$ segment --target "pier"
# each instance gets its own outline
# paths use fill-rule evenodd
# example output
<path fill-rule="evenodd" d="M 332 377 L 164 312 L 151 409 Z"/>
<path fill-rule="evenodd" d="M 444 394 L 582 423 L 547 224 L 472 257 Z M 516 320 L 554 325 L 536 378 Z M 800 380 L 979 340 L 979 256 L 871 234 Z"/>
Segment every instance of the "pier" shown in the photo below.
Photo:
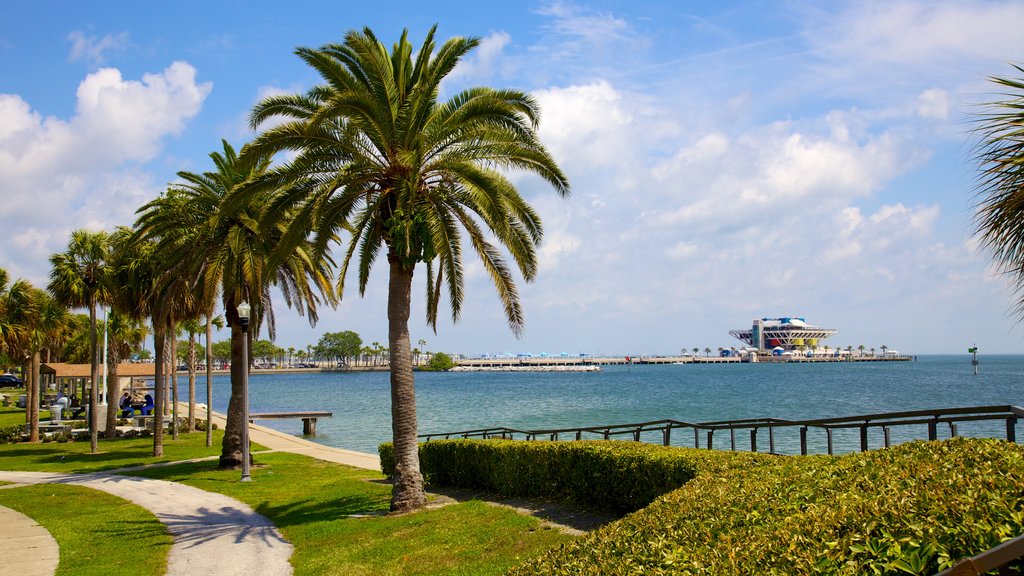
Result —
<path fill-rule="evenodd" d="M 670 365 L 731 364 L 751 362 L 748 358 L 740 356 L 646 356 L 628 357 L 620 357 L 517 357 L 460 359 L 455 362 L 458 367 L 478 368 L 549 367 L 623 365 Z M 899 362 L 912 361 L 915 357 L 889 355 L 885 356 L 853 355 L 781 356 L 774 356 L 767 354 L 757 355 L 757 363 L 805 363 L 828 362 Z"/>

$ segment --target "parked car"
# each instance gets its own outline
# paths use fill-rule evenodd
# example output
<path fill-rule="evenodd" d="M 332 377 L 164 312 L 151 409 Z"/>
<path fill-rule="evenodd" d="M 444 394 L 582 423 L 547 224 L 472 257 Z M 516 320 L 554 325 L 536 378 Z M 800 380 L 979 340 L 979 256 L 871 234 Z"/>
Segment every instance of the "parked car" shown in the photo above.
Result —
<path fill-rule="evenodd" d="M 0 387 L 21 387 L 24 385 L 24 381 L 16 376 L 9 374 L 2 374 L 0 377 Z"/>

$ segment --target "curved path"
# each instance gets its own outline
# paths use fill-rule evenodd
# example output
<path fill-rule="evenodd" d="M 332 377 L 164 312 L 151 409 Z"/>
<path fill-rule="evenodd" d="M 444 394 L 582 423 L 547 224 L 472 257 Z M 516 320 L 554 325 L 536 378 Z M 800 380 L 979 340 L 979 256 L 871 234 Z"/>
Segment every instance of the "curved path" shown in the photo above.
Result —
<path fill-rule="evenodd" d="M 182 484 L 153 479 L 97 473 L 75 474 L 0 471 L 0 480 L 27 484 L 50 483 L 73 484 L 103 491 L 130 501 L 151 511 L 166 525 L 174 540 L 169 554 L 167 574 L 174 576 L 195 576 L 199 574 L 213 574 L 224 576 L 290 575 L 293 571 L 289 561 L 293 547 L 281 535 L 271 522 L 245 504 L 223 495 L 205 491 Z"/>
<path fill-rule="evenodd" d="M 33 519 L 12 509 L 0 506 L 0 541 L 12 546 L 0 564 L 0 575 L 35 576 L 51 576 L 55 573 L 59 560 L 59 547 L 53 536 Z"/>

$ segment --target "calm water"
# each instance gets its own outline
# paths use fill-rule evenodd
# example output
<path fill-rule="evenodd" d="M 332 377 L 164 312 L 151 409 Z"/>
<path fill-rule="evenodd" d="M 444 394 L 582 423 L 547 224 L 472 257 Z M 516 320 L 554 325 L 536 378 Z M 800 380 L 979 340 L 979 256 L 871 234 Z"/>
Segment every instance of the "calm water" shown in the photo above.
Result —
<path fill-rule="evenodd" d="M 979 377 L 972 374 L 969 356 L 922 356 L 915 362 L 634 366 L 611 366 L 598 373 L 416 373 L 419 426 L 421 434 L 500 426 L 524 429 L 557 428 L 638 422 L 668 418 L 691 422 L 764 417 L 803 419 L 917 409 L 1004 404 L 1024 405 L 1024 356 L 982 356 Z M 335 417 L 319 421 L 317 442 L 375 454 L 378 443 L 391 439 L 388 373 L 354 373 L 253 375 L 250 379 L 251 411 L 330 410 Z M 1006 427 L 1002 422 L 960 424 L 961 435 L 1003 435 Z M 229 393 L 229 378 L 219 375 L 214 382 L 214 410 L 225 412 Z M 776 431 L 777 451 L 797 451 L 798 431 L 794 429 Z M 892 430 L 893 441 L 926 437 L 926 427 Z M 301 420 L 259 422 L 285 432 L 301 434 Z M 852 449 L 856 444 L 857 432 L 836 432 L 837 449 Z M 825 433 L 810 431 L 811 451 L 825 451 Z M 692 431 L 674 430 L 673 444 L 693 445 Z M 872 430 L 871 447 L 882 445 L 882 431 Z M 748 447 L 749 437 L 746 432 L 737 434 L 738 448 Z M 728 446 L 728 434 L 716 435 L 716 447 Z M 767 431 L 758 436 L 761 450 L 767 450 Z M 943 426 L 939 437 L 949 435 Z"/>

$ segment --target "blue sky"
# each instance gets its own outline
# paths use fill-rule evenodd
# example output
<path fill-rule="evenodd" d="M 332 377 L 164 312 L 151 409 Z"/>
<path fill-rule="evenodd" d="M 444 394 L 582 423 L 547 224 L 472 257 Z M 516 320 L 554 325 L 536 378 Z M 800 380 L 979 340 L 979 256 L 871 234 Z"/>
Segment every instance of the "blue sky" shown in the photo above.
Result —
<path fill-rule="evenodd" d="M 994 91 L 986 76 L 1012 74 L 1008 62 L 1024 62 L 1018 31 L 1024 22 L 1024 4 L 1017 2 L 895 2 L 468 2 L 302 3 L 300 8 L 260 2 L 94 3 L 22 2 L 6 7 L 0 28 L 0 215 L 4 225 L 0 262 L 12 275 L 45 284 L 48 254 L 61 250 L 73 228 L 107 229 L 134 221 L 133 211 L 173 181 L 178 170 L 203 171 L 222 137 L 239 147 L 252 136 L 245 119 L 253 104 L 267 94 L 304 91 L 318 81 L 292 50 L 341 40 L 346 30 L 368 26 L 390 45 L 406 27 L 417 45 L 434 22 L 441 38 L 473 34 L 483 41 L 444 85 L 447 94 L 472 85 L 509 86 L 533 91 L 544 108 L 540 134 L 571 179 L 573 197 L 563 201 L 533 177 L 514 177 L 546 223 L 538 280 L 520 287 L 528 320 L 523 340 L 515 340 L 480 266 L 471 262 L 462 319 L 442 322 L 435 336 L 422 320 L 422 285 L 414 295 L 413 340 L 427 339 L 427 349 L 472 354 L 514 352 L 654 354 L 738 344 L 726 333 L 763 316 L 797 316 L 840 331 L 829 344 L 890 348 L 909 353 L 962 353 L 974 342 L 985 352 L 1024 353 L 1024 331 L 1008 313 L 1013 294 L 970 240 L 974 170 L 970 160 L 970 114 Z M 305 347 L 326 331 L 355 330 L 368 342 L 386 342 L 384 267 L 375 272 L 366 298 L 350 292 L 337 310 L 324 311 L 316 328 L 283 307 L 277 309 L 279 345 Z"/>

